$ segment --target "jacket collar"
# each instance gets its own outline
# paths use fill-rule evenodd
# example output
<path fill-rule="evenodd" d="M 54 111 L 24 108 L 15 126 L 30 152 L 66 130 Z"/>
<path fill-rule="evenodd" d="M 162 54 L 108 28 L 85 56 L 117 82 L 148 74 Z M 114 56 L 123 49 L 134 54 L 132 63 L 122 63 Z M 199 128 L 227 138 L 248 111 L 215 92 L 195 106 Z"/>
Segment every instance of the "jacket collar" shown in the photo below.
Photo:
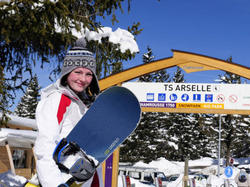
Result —
<path fill-rule="evenodd" d="M 81 101 L 79 97 L 67 86 L 68 87 L 65 87 L 60 84 L 61 80 L 59 78 L 55 83 L 51 84 L 45 88 L 41 90 L 41 99 L 45 98 L 43 97 L 47 97 L 51 94 L 55 92 L 59 92 L 69 97 L 74 100 L 79 101 Z"/>

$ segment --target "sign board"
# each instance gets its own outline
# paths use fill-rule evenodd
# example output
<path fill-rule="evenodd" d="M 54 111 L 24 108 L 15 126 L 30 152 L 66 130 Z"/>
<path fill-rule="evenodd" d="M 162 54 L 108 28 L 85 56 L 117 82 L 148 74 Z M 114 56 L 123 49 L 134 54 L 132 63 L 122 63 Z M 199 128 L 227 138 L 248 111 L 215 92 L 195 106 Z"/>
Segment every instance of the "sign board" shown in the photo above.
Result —
<path fill-rule="evenodd" d="M 233 174 L 233 170 L 231 166 L 227 166 L 224 171 L 225 176 L 228 178 L 230 178 Z"/>
<path fill-rule="evenodd" d="M 121 85 L 131 90 L 137 97 L 140 102 L 141 107 L 172 108 L 181 108 L 216 109 L 222 109 L 245 110 L 250 110 L 250 84 L 214 84 L 192 83 L 157 83 L 135 82 L 131 82 Z"/>
<path fill-rule="evenodd" d="M 232 158 L 230 158 L 229 163 L 231 166 L 234 164 L 234 159 Z"/>

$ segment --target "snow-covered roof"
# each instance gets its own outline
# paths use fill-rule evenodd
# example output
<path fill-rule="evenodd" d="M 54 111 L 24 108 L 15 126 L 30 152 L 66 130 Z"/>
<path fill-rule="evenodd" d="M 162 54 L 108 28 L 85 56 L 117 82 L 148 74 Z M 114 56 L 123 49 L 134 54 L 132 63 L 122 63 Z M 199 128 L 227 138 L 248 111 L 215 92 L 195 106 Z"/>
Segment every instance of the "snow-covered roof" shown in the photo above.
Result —
<path fill-rule="evenodd" d="M 38 132 L 37 131 L 27 130 L 20 130 L 5 128 L 1 128 L 0 131 L 0 146 L 4 146 L 6 141 L 12 147 L 29 148 L 31 148 L 34 144 L 37 137 Z"/>
<path fill-rule="evenodd" d="M 5 128 L 0 128 L 0 146 L 4 146 L 7 141 L 11 147 L 30 148 L 33 146 L 37 137 L 38 132 L 37 131 L 29 130 L 20 130 Z M 22 127 L 27 127 L 31 128 L 35 130 L 37 129 L 36 121 L 34 119 L 30 119 L 16 116 L 12 115 L 8 115 L 8 116 L 10 119 L 7 124 L 12 125 L 14 125 Z M 0 112 L 0 117 L 1 119 L 2 115 Z"/>
<path fill-rule="evenodd" d="M 31 119 L 20 117 L 13 115 L 6 115 L 11 119 L 8 122 L 8 124 L 15 125 L 23 127 L 28 127 L 33 129 L 37 129 L 36 120 L 32 119 Z M 2 117 L 2 113 L 0 113 L 0 118 Z"/>

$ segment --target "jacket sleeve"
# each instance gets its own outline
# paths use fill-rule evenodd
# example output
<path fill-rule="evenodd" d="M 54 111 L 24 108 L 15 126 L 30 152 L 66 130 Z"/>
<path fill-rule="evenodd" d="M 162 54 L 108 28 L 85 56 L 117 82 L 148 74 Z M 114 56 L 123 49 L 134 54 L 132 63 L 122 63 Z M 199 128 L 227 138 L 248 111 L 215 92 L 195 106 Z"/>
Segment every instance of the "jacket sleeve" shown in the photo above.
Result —
<path fill-rule="evenodd" d="M 53 159 L 53 153 L 58 141 L 61 128 L 57 116 L 61 98 L 59 93 L 51 95 L 48 97 L 40 101 L 37 107 L 36 112 L 36 122 L 38 127 L 38 131 L 39 131 L 35 146 L 35 152 L 37 159 L 37 172 L 39 180 L 43 187 L 56 187 L 60 184 L 66 182 L 63 176 L 64 174 L 60 172 L 58 167 Z"/>

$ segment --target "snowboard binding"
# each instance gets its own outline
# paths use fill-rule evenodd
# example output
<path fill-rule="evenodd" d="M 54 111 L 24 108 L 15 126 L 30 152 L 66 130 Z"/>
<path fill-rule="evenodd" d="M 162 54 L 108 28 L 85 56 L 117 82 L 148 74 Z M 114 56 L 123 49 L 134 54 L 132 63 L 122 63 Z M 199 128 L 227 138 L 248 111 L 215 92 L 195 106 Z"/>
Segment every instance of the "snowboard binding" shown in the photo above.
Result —
<path fill-rule="evenodd" d="M 53 154 L 53 158 L 61 171 L 68 174 L 72 175 L 72 178 L 71 178 L 66 182 L 69 186 L 76 181 L 79 182 L 84 182 L 91 178 L 94 174 L 96 170 L 97 165 L 96 167 L 94 160 L 90 158 L 87 155 L 76 143 L 72 142 L 67 142 L 66 138 L 63 138 L 58 144 L 55 149 Z M 74 164 L 69 168 L 62 163 L 61 160 L 62 157 L 66 157 L 71 155 L 75 155 L 76 154 L 80 155 L 80 156 Z"/>

